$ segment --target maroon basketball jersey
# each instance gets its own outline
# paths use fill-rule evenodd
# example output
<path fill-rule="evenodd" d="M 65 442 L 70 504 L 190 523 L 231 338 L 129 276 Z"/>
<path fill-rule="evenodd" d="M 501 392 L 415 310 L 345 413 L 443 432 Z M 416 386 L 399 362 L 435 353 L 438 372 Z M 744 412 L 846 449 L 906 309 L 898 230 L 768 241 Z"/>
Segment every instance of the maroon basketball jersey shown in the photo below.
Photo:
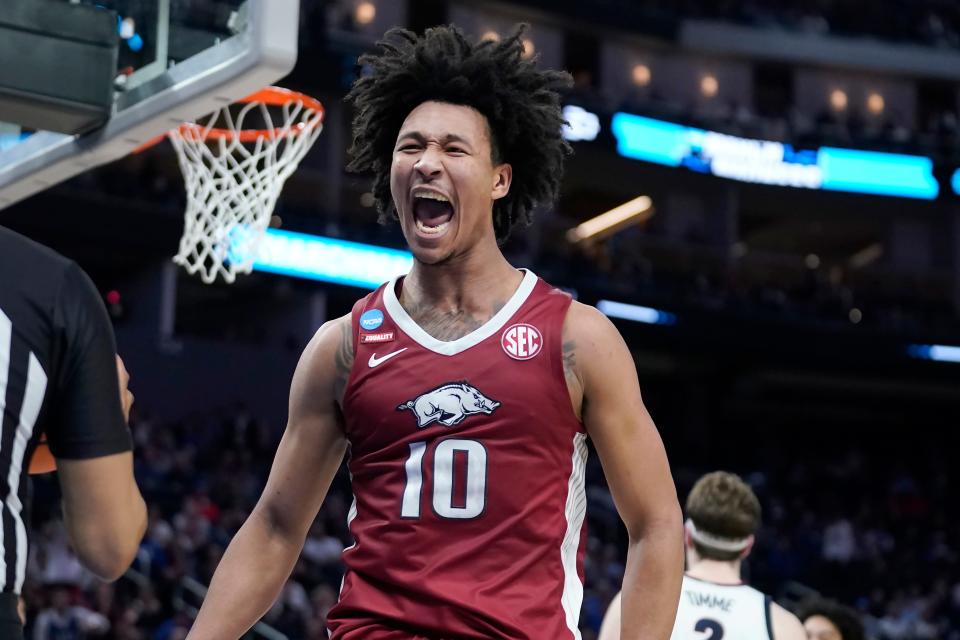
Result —
<path fill-rule="evenodd" d="M 332 638 L 344 640 L 495 638 L 556 640 L 581 637 L 577 629 L 582 597 L 582 554 L 584 541 L 586 434 L 571 405 L 562 365 L 561 337 L 570 297 L 527 271 L 517 292 L 484 326 L 452 342 L 436 340 L 419 327 L 399 304 L 394 280 L 356 303 L 352 313 L 355 359 L 343 399 L 354 499 L 348 522 L 356 543 L 344 551 L 345 575 L 339 600 L 327 619 Z"/>

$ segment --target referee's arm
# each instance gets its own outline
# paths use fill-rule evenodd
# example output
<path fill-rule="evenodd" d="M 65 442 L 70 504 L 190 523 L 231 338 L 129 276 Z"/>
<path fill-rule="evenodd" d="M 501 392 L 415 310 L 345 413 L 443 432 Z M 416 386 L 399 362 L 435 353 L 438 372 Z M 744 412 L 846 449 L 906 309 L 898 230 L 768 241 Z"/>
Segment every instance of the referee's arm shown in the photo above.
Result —
<path fill-rule="evenodd" d="M 55 323 L 61 336 L 62 354 L 47 434 L 51 450 L 57 462 L 66 529 L 80 561 L 97 576 L 105 580 L 115 580 L 123 574 L 135 556 L 147 524 L 146 506 L 134 479 L 132 443 L 127 423 L 130 401 L 126 372 L 117 356 L 112 328 L 100 297 L 89 278 L 76 265 L 67 270 L 55 313 Z"/>

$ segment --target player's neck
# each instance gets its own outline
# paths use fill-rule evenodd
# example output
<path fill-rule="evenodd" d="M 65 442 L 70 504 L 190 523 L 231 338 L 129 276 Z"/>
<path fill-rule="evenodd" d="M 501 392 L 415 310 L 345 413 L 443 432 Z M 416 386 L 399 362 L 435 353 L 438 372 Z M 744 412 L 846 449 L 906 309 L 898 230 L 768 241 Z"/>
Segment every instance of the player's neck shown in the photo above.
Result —
<path fill-rule="evenodd" d="M 691 562 L 686 574 L 697 579 L 720 584 L 741 584 L 741 561 L 721 561 L 706 559 L 699 559 L 694 562 Z"/>
<path fill-rule="evenodd" d="M 510 265 L 494 242 L 484 243 L 435 265 L 415 262 L 410 272 L 403 280 L 401 300 L 405 307 L 408 301 L 421 305 L 430 305 L 442 312 L 466 312 L 483 314 L 490 306 L 492 299 L 505 301 L 511 297 L 519 285 L 523 275 Z"/>
<path fill-rule="evenodd" d="M 509 264 L 494 243 L 494 250 L 478 250 L 452 258 L 439 265 L 429 265 L 417 262 L 403 281 L 398 295 L 401 304 L 414 321 L 429 334 L 440 340 L 454 340 L 468 334 L 488 321 L 515 294 L 523 277 L 522 273 Z"/>

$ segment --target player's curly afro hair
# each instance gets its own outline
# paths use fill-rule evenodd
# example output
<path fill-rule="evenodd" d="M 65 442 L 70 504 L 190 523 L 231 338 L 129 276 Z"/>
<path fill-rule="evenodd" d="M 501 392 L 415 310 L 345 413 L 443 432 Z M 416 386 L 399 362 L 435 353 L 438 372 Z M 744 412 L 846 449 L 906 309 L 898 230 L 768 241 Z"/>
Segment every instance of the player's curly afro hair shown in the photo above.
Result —
<path fill-rule="evenodd" d="M 554 201 L 560 185 L 564 157 L 571 149 L 561 135 L 562 118 L 558 91 L 571 85 L 568 73 L 538 69 L 534 61 L 524 59 L 522 38 L 527 25 L 519 25 L 513 34 L 498 41 L 470 42 L 459 28 L 451 25 L 428 29 L 421 38 L 405 29 L 392 28 L 378 44 L 383 53 L 362 55 L 359 61 L 366 71 L 345 98 L 356 106 L 348 170 L 374 172 L 373 192 L 382 222 L 397 218 L 390 190 L 390 172 L 393 150 L 400 127 L 411 111 L 423 102 L 432 100 L 473 107 L 488 119 L 494 163 L 509 162 L 513 169 L 513 180 L 508 195 L 494 202 L 493 219 L 497 240 L 502 243 L 517 224 L 530 224 L 534 206 Z"/>
<path fill-rule="evenodd" d="M 795 614 L 804 622 L 812 616 L 822 616 L 829 620 L 837 629 L 840 633 L 842 640 L 865 640 L 864 626 L 859 616 L 855 610 L 840 604 L 835 601 L 817 597 L 802 602 Z"/>

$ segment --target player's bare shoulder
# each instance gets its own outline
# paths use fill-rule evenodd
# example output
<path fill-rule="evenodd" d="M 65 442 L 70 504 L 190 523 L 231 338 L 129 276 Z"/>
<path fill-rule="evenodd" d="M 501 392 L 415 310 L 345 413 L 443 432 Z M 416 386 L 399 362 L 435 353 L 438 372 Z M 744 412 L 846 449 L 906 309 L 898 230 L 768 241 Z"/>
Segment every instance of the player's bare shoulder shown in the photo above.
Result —
<path fill-rule="evenodd" d="M 354 351 L 351 315 L 348 314 L 322 324 L 304 350 L 297 368 L 295 379 L 295 387 L 298 378 L 304 379 L 303 391 L 315 395 L 320 399 L 333 400 L 339 404 L 342 400 L 345 389 L 350 376 L 354 360 Z"/>
<path fill-rule="evenodd" d="M 563 346 L 565 369 L 569 361 L 571 370 L 581 376 L 594 362 L 603 362 L 612 355 L 621 355 L 629 351 L 619 332 L 613 324 L 604 314 L 594 307 L 573 300 L 568 310 L 563 329 Z"/>
<path fill-rule="evenodd" d="M 607 364 L 619 362 L 629 355 L 627 347 L 615 326 L 604 314 L 594 307 L 573 300 L 569 308 L 563 325 L 562 344 L 562 356 L 565 376 L 574 406 L 579 417 L 585 391 L 588 387 L 590 377 Z"/>
<path fill-rule="evenodd" d="M 774 640 L 806 640 L 806 633 L 802 623 L 797 616 L 776 603 L 771 603 L 771 612 Z"/>
<path fill-rule="evenodd" d="M 350 313 L 333 321 L 336 331 L 336 351 L 334 355 L 334 395 L 338 403 L 342 405 L 343 396 L 350 376 L 354 361 L 354 351 L 352 323 Z"/>

